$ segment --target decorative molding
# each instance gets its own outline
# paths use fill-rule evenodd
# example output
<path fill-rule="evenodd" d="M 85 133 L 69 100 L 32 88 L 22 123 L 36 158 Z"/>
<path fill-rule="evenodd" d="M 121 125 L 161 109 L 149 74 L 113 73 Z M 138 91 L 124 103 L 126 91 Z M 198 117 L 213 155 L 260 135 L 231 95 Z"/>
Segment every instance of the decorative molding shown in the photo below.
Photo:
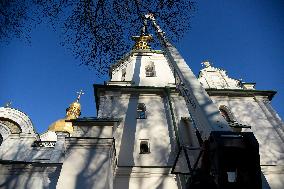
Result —
<path fill-rule="evenodd" d="M 284 165 L 261 165 L 261 169 L 262 171 L 265 175 L 272 174 L 283 174 L 284 172 Z"/>
<path fill-rule="evenodd" d="M 109 148 L 114 147 L 114 139 L 112 138 L 102 138 L 84 137 L 67 137 L 65 140 L 66 148 L 70 147 L 73 148 L 92 148 L 96 147 L 96 149 L 99 148 Z"/>
<path fill-rule="evenodd" d="M 219 110 L 224 110 L 228 115 L 230 120 L 232 120 L 232 122 L 236 122 L 237 120 L 235 116 L 230 109 L 230 108 L 225 105 L 220 105 L 219 108 Z"/>
<path fill-rule="evenodd" d="M 254 99 L 261 97 L 261 96 L 265 97 L 271 101 L 274 96 L 276 93 L 276 91 L 266 90 L 252 90 L 234 89 L 217 89 L 207 88 L 206 91 L 210 97 L 215 96 L 219 96 L 236 97 L 257 97 Z"/>
<path fill-rule="evenodd" d="M 5 125 L 4 124 L 0 122 L 0 133 L 3 139 L 3 141 L 7 138 L 8 138 L 11 133 L 10 129 Z"/>
<path fill-rule="evenodd" d="M 24 113 L 20 111 L 13 108 L 7 108 L 1 107 L 0 110 L 0 118 L 2 118 L 9 119 L 13 121 L 19 125 L 21 129 L 21 133 L 30 134 L 35 134 L 34 128 L 32 123 L 29 117 Z"/>
<path fill-rule="evenodd" d="M 21 133 L 21 128 L 18 124 L 13 121 L 9 119 L 3 118 L 4 117 L 0 118 L 0 122 L 2 125 L 6 125 L 7 127 L 8 129 L 9 127 L 10 132 L 15 134 L 16 133 Z"/>
<path fill-rule="evenodd" d="M 34 141 L 33 145 L 31 146 L 34 147 L 55 147 L 56 141 Z"/>
<path fill-rule="evenodd" d="M 205 88 L 209 88 L 226 89 L 243 89 L 241 81 L 231 78 L 228 76 L 226 71 L 222 69 L 213 67 L 209 64 L 199 72 L 198 79 Z"/>
<path fill-rule="evenodd" d="M 33 174 L 43 173 L 48 174 L 52 173 L 58 169 L 58 168 L 61 169 L 62 164 L 60 163 L 48 163 L 34 162 L 30 162 L 12 161 L 5 161 L 1 160 L 0 162 L 0 166 L 6 167 L 1 170 L 6 170 L 5 172 L 10 174 L 17 175 L 21 175 L 24 173 L 31 173 L 31 170 Z"/>

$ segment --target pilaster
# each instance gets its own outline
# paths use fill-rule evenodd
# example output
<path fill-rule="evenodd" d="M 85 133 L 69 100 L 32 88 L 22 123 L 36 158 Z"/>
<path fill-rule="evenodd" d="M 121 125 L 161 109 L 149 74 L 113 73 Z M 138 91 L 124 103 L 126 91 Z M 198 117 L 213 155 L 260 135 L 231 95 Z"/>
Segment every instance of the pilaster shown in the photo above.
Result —
<path fill-rule="evenodd" d="M 267 118 L 267 119 L 273 127 L 279 136 L 282 141 L 283 143 L 284 141 L 284 132 L 281 124 L 279 124 L 275 118 L 271 113 L 268 108 L 267 105 L 269 103 L 269 99 L 267 97 L 259 96 L 255 96 L 254 98 L 257 103 L 258 103 L 259 107 L 260 107 Z"/>
<path fill-rule="evenodd" d="M 57 136 L 57 141 L 53 150 L 52 157 L 51 155 L 50 161 L 52 162 L 56 162 L 60 163 L 64 161 L 64 156 L 66 149 L 65 142 L 65 138 L 70 136 L 70 134 L 66 132 L 56 132 Z"/>

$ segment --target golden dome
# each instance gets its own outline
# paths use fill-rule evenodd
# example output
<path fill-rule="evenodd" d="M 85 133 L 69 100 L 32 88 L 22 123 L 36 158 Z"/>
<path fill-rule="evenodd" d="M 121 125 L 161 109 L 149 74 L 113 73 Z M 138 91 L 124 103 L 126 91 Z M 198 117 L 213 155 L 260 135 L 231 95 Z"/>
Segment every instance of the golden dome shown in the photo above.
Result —
<path fill-rule="evenodd" d="M 80 103 L 76 101 L 76 102 L 71 103 L 69 107 L 69 108 L 66 109 L 66 118 L 71 119 L 75 119 L 79 117 L 81 113 L 81 107 Z"/>
<path fill-rule="evenodd" d="M 59 132 L 67 132 L 71 134 L 72 133 L 74 129 L 73 130 L 72 122 L 66 122 L 67 120 L 76 119 L 81 115 L 81 106 L 79 102 L 79 100 L 82 94 L 84 94 L 82 91 L 78 92 L 78 96 L 76 101 L 70 104 L 70 105 L 66 110 L 66 114 L 65 118 L 61 119 L 58 120 L 51 124 L 48 129 L 50 131 Z"/>
<path fill-rule="evenodd" d="M 58 132 L 56 131 L 66 132 L 71 133 L 69 134 L 73 133 L 73 129 L 72 122 L 66 122 L 67 119 L 60 119 L 56 121 L 49 126 L 48 130 L 51 131 Z"/>

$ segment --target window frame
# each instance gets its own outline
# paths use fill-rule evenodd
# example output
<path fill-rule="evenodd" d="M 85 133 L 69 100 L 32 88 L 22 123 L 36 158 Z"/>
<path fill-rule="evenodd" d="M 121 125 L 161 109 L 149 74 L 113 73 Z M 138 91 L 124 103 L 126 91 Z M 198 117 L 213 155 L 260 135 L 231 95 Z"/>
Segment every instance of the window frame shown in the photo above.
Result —
<path fill-rule="evenodd" d="M 140 139 L 139 148 L 139 152 L 140 150 L 139 154 L 150 154 L 151 152 L 149 139 Z M 147 151 L 143 151 L 141 147 L 143 146 L 141 145 L 146 145 L 147 147 Z"/>
<path fill-rule="evenodd" d="M 126 68 L 123 68 L 122 70 L 121 81 L 126 81 Z"/>
<path fill-rule="evenodd" d="M 146 108 L 145 104 L 143 103 L 138 103 L 136 111 L 136 119 L 147 119 Z"/>
<path fill-rule="evenodd" d="M 156 77 L 156 73 L 155 66 L 154 62 L 149 62 L 145 67 L 145 73 L 146 77 Z"/>

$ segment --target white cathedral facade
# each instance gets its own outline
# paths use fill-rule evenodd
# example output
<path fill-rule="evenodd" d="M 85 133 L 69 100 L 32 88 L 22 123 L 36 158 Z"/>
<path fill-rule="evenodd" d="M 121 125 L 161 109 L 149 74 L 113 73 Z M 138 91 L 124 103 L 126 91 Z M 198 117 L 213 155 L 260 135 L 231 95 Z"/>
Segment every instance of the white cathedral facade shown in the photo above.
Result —
<path fill-rule="evenodd" d="M 97 117 L 79 117 L 81 108 L 78 98 L 67 110 L 66 117 L 51 124 L 47 132 L 40 134 L 36 133 L 29 117 L 24 113 L 14 108 L 0 107 L 0 188 L 12 189 L 16 188 L 35 189 L 46 188 L 70 189 L 81 188 L 108 189 L 177 189 L 186 188 L 186 180 L 189 176 L 173 171 L 186 163 L 177 164 L 177 142 L 187 146 L 192 146 L 197 142 L 190 137 L 193 131 L 193 124 L 186 107 L 185 101 L 176 88 L 176 80 L 166 57 L 163 51 L 136 47 L 121 60 L 111 67 L 110 72 L 111 79 L 103 84 L 93 84 L 97 110 Z M 252 131 L 255 135 L 259 144 L 260 162 L 263 175 L 262 180 L 263 188 L 284 189 L 284 124 L 270 104 L 276 91 L 255 90 L 255 83 L 246 83 L 230 78 L 224 70 L 214 67 L 208 62 L 204 62 L 204 68 L 199 72 L 198 79 L 231 127 L 237 132 Z"/>

